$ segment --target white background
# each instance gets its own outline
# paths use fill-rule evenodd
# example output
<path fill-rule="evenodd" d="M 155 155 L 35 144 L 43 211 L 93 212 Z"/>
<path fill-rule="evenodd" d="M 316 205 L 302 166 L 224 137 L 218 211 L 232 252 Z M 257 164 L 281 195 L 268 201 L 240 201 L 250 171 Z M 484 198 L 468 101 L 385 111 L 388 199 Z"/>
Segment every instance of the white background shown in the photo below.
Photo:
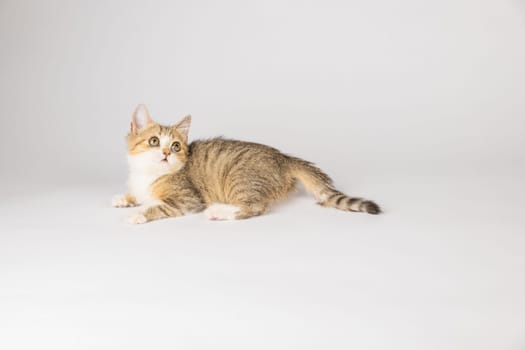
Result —
<path fill-rule="evenodd" d="M 0 347 L 7 349 L 144 349 L 523 349 L 525 345 L 525 221 L 523 212 L 525 189 L 525 4 L 519 0 L 369 1 L 1 1 L 0 6 L 0 154 L 1 158 L 0 247 Z M 190 112 L 194 118 L 190 138 L 223 136 L 265 143 L 318 164 L 333 177 L 337 186 L 349 194 L 373 198 L 386 209 L 380 217 L 345 213 L 313 206 L 313 200 L 300 192 L 265 216 L 241 222 L 213 223 L 198 215 L 132 227 L 124 223 L 129 211 L 108 208 L 111 195 L 125 191 L 125 141 L 131 113 L 137 103 L 146 103 L 155 120 L 168 125 Z"/>

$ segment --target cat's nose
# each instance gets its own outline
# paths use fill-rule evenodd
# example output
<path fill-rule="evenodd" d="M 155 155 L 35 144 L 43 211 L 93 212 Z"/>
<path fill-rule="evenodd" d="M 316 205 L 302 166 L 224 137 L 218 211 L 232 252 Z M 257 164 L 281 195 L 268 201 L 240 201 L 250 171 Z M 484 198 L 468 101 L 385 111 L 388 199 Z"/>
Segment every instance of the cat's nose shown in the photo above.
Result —
<path fill-rule="evenodd" d="M 168 156 L 170 154 L 170 150 L 166 148 L 167 149 L 163 149 L 162 152 L 165 156 Z"/>

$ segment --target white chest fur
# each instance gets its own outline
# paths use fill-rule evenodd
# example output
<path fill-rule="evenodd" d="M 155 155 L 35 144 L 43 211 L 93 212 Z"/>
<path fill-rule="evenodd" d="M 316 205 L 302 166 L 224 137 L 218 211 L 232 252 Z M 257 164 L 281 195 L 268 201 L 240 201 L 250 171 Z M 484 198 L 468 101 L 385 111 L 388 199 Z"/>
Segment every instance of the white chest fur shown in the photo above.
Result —
<path fill-rule="evenodd" d="M 142 203 L 147 202 L 153 200 L 151 195 L 150 186 L 158 177 L 150 174 L 142 174 L 133 172 L 129 174 L 128 185 L 130 194 L 132 194 L 136 199 L 138 203 Z"/>
<path fill-rule="evenodd" d="M 166 174 L 169 172 L 169 168 L 151 160 L 151 156 L 146 152 L 136 155 L 128 155 L 129 175 L 128 181 L 129 193 L 134 196 L 139 204 L 149 204 L 156 201 L 152 196 L 150 187 L 153 182 L 161 176 Z"/>

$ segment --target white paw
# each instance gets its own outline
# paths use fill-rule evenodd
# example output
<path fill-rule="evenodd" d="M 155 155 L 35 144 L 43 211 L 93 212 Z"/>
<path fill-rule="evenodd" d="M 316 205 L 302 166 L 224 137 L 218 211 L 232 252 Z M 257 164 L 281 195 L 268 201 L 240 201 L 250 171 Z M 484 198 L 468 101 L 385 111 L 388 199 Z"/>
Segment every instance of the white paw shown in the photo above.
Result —
<path fill-rule="evenodd" d="M 129 203 L 126 199 L 125 195 L 118 195 L 112 198 L 112 206 L 115 207 L 119 208 L 130 207 L 134 206 L 133 204 Z"/>
<path fill-rule="evenodd" d="M 131 224 L 142 224 L 147 222 L 147 218 L 141 213 L 136 213 L 128 217 L 128 223 Z"/>
<path fill-rule="evenodd" d="M 218 204 L 213 204 L 208 207 L 204 212 L 204 213 L 209 220 L 234 220 L 236 213 L 241 209 L 238 207 L 233 205 L 217 203 Z"/>

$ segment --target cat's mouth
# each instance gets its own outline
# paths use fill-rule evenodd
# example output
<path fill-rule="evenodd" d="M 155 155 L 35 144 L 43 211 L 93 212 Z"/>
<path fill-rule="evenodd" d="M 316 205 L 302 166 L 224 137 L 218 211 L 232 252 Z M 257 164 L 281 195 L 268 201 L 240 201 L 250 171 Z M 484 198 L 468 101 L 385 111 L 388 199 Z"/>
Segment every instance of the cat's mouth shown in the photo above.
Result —
<path fill-rule="evenodd" d="M 167 158 L 164 158 L 160 161 L 162 162 L 166 162 L 167 164 L 168 160 Z"/>

